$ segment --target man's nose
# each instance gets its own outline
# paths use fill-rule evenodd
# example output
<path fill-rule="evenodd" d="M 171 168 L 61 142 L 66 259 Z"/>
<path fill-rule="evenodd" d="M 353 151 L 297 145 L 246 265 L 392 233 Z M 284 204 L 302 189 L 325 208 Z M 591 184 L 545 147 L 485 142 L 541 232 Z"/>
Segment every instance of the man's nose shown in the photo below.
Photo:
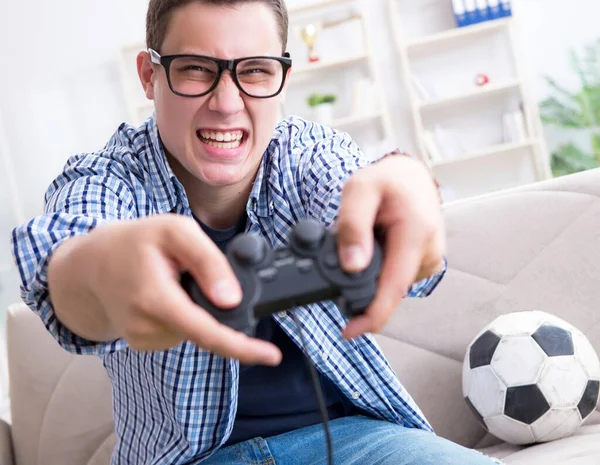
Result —
<path fill-rule="evenodd" d="M 240 89 L 236 85 L 230 72 L 226 71 L 222 74 L 217 86 L 211 94 L 209 105 L 209 109 L 225 114 L 234 114 L 244 109 L 244 102 L 242 98 Z"/>

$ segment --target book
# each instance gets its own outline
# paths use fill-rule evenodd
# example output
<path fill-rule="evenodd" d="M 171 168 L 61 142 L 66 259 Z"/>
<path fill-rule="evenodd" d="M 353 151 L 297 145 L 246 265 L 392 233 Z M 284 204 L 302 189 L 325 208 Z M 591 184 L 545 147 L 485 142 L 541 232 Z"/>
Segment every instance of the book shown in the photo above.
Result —
<path fill-rule="evenodd" d="M 512 16 L 512 7 L 511 0 L 452 0 L 452 7 L 457 27 L 463 27 L 491 20 Z"/>

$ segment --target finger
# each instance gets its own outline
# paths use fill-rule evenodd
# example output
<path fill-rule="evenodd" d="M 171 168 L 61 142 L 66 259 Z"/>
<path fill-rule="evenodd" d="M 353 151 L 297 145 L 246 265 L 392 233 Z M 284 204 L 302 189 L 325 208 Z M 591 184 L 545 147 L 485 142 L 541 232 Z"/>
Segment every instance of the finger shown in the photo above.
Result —
<path fill-rule="evenodd" d="M 372 257 L 373 249 L 373 232 L 374 224 L 382 194 L 379 189 L 374 189 L 371 184 L 367 190 L 366 182 L 359 178 L 349 180 L 344 187 L 338 217 L 336 223 L 338 251 L 342 268 L 348 272 L 355 272 L 363 270 L 369 263 Z"/>
<path fill-rule="evenodd" d="M 343 334 L 346 339 L 351 339 L 365 333 L 381 331 L 391 316 L 397 309 L 402 299 L 406 294 L 418 273 L 423 254 L 424 242 L 418 226 L 414 223 L 400 222 L 391 227 L 387 230 L 383 265 L 378 282 L 378 288 L 375 298 L 364 314 L 349 321 Z"/>
<path fill-rule="evenodd" d="M 226 257 L 216 245 L 201 229 L 196 222 L 190 219 L 181 217 L 181 222 L 171 223 L 165 230 L 163 237 L 163 249 L 178 262 L 182 269 L 189 271 L 204 294 L 216 306 L 222 308 L 229 308 L 237 306 L 241 302 L 242 296 L 241 287 Z"/>
<path fill-rule="evenodd" d="M 164 310 L 162 317 L 173 330 L 182 334 L 184 338 L 193 342 L 200 347 L 204 349 L 222 356 L 236 359 L 243 363 L 252 364 L 260 363 L 267 365 L 276 365 L 280 363 L 282 356 L 281 351 L 273 344 L 256 338 L 252 338 L 242 333 L 220 323 L 211 315 L 193 302 L 176 281 L 172 281 L 165 288 L 163 295 L 167 296 L 162 306 Z"/>

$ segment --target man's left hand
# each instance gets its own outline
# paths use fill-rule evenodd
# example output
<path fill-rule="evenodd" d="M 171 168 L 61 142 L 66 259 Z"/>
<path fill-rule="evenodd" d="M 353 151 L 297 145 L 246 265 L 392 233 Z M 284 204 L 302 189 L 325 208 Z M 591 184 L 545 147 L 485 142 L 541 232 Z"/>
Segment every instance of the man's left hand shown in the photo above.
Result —
<path fill-rule="evenodd" d="M 442 270 L 446 248 L 445 232 L 438 191 L 430 173 L 422 163 L 405 156 L 388 156 L 355 173 L 344 186 L 337 223 L 338 244 L 342 266 L 348 272 L 360 271 L 368 265 L 372 256 L 375 227 L 381 228 L 385 236 L 384 257 L 377 293 L 374 300 L 364 315 L 353 318 L 345 328 L 344 338 L 351 339 L 364 333 L 380 331 L 395 311 L 413 283 L 431 276 Z"/>

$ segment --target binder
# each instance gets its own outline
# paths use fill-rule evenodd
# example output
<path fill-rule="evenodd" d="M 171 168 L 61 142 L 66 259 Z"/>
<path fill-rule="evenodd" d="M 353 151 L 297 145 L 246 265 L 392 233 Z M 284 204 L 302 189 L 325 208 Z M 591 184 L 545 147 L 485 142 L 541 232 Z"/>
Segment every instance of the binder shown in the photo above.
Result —
<path fill-rule="evenodd" d="M 512 7 L 511 0 L 500 0 L 500 13 L 501 17 L 508 17 L 512 16 Z"/>
<path fill-rule="evenodd" d="M 467 20 L 465 6 L 463 0 L 452 0 L 452 5 L 456 23 L 458 27 L 463 27 L 467 24 Z"/>
<path fill-rule="evenodd" d="M 487 0 L 475 0 L 476 6 L 477 22 L 482 22 L 486 21 L 490 19 L 490 15 L 489 11 L 488 2 Z"/>
<path fill-rule="evenodd" d="M 491 20 L 512 16 L 512 9 L 511 0 L 451 0 L 456 23 L 457 27 L 463 27 Z"/>
<path fill-rule="evenodd" d="M 491 19 L 497 19 L 502 17 L 500 6 L 500 0 L 486 0 L 488 1 L 488 5 L 489 13 Z"/>
<path fill-rule="evenodd" d="M 466 13 L 467 25 L 471 25 L 479 22 L 479 17 L 476 6 L 476 0 L 464 0 L 465 11 Z"/>

